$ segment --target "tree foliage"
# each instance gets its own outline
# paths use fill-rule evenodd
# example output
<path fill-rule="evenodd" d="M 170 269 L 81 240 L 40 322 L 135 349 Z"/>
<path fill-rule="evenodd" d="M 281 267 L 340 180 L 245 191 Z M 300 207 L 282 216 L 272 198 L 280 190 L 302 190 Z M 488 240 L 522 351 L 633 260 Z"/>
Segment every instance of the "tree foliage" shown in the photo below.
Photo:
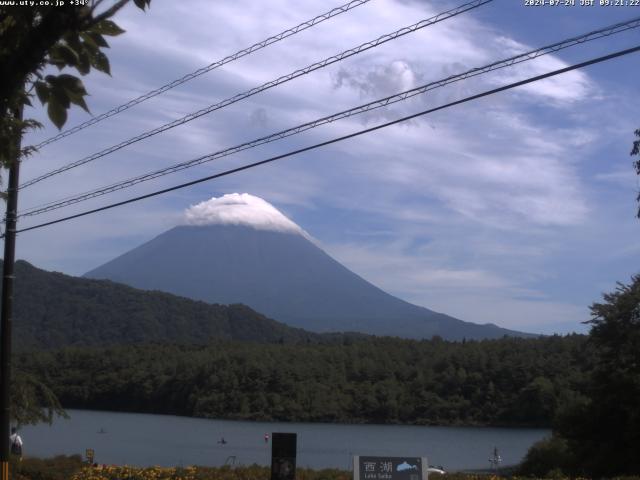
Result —
<path fill-rule="evenodd" d="M 51 423 L 55 415 L 67 417 L 58 399 L 51 389 L 39 378 L 30 373 L 24 371 L 19 367 L 12 374 L 11 394 L 11 402 L 10 407 L 12 420 L 19 425 L 32 424 L 43 422 Z"/>
<path fill-rule="evenodd" d="M 38 269 L 23 261 L 16 262 L 14 342 L 25 353 L 16 358 L 15 366 L 47 384 L 65 407 L 96 408 L 240 419 L 436 424 L 549 425 L 560 406 L 576 400 L 593 356 L 583 336 L 454 343 L 437 338 L 422 342 L 371 337 L 357 334 L 314 334 L 273 321 L 242 305 L 211 305 L 160 292 L 143 291 L 108 281 L 78 278 Z M 35 349 L 58 349 L 63 346 L 94 347 L 50 352 L 30 352 Z M 230 340 L 252 343 L 225 343 Z"/>
<path fill-rule="evenodd" d="M 64 346 L 100 346 L 166 342 L 192 344 L 205 344 L 214 339 L 291 343 L 331 341 L 331 335 L 314 334 L 267 318 L 244 305 L 213 305 L 158 291 L 145 291 L 109 281 L 80 278 L 38 269 L 24 261 L 17 261 L 15 267 L 13 344 L 16 350 L 60 348 Z"/>
<path fill-rule="evenodd" d="M 216 342 L 207 346 L 154 345 L 101 348 L 69 348 L 56 351 L 23 353 L 17 359 L 25 370 L 46 381 L 65 407 L 168 414 L 227 419 L 324 422 L 458 425 L 549 426 L 556 406 L 575 396 L 584 379 L 584 371 L 591 357 L 583 335 L 564 337 L 454 342 L 438 340 L 421 341 L 368 337 L 324 344 L 265 344 L 230 342 Z"/>
<path fill-rule="evenodd" d="M 592 368 L 579 388 L 581 394 L 561 405 L 556 414 L 553 438 L 531 448 L 523 466 L 523 472 L 536 475 L 544 475 L 550 469 L 561 469 L 566 474 L 596 477 L 611 477 L 623 475 L 637 475 L 640 471 L 640 407 L 638 401 L 640 397 L 640 275 L 636 275 L 629 285 L 618 284 L 616 291 L 604 295 L 604 302 L 591 305 L 592 319 L 588 322 L 592 326 L 587 343 L 592 356 Z"/>
<path fill-rule="evenodd" d="M 640 155 L 640 128 L 634 131 L 635 136 L 639 139 L 634 141 L 631 153 L 631 156 Z M 636 174 L 640 176 L 640 160 L 636 160 L 632 163 L 636 171 Z M 640 190 L 638 193 L 637 199 L 638 205 L 639 203 L 637 214 L 638 218 L 640 218 Z"/>
<path fill-rule="evenodd" d="M 69 68 L 74 69 L 81 75 L 86 75 L 93 69 L 110 74 L 109 60 L 104 51 L 109 46 L 105 37 L 118 35 L 124 32 L 110 19 L 130 0 L 117 0 L 106 8 L 102 8 L 103 0 L 92 0 L 84 6 L 57 6 L 50 2 L 37 2 L 33 5 L 8 6 L 0 4 L 0 167 L 7 167 L 34 152 L 34 147 L 22 147 L 22 138 L 27 131 L 43 126 L 38 122 L 24 117 L 24 106 L 31 106 L 31 99 L 35 93 L 42 105 L 46 106 L 48 117 L 60 130 L 67 120 L 67 111 L 72 104 L 89 111 L 85 99 L 87 92 L 80 78 L 66 72 L 55 74 Z M 39 421 L 51 421 L 52 415 L 63 413 L 56 396 L 42 381 L 20 370 L 16 370 L 11 387 L 11 417 L 19 423 L 35 423 Z M 135 4 L 143 10 L 150 4 L 150 0 L 134 0 Z M 3 191 L 0 196 L 6 198 Z"/>
<path fill-rule="evenodd" d="M 572 471 L 575 467 L 575 461 L 570 453 L 565 439 L 554 436 L 535 443 L 528 451 L 525 457 L 518 468 L 520 474 L 537 478 L 552 478 L 556 477 L 555 472 L 563 472 Z"/>
<path fill-rule="evenodd" d="M 32 148 L 19 148 L 19 141 L 27 130 L 41 126 L 38 122 L 22 119 L 22 107 L 30 105 L 33 92 L 47 109 L 48 117 L 60 129 L 65 124 L 68 110 L 72 104 L 89 111 L 84 97 L 88 94 L 81 79 L 69 73 L 54 74 L 55 69 L 60 72 L 66 68 L 74 69 L 81 75 L 86 75 L 93 69 L 110 74 L 109 60 L 104 51 L 109 46 L 105 37 L 118 35 L 125 32 L 110 19 L 130 0 L 119 0 L 106 9 L 100 10 L 104 0 L 94 0 L 83 6 L 69 6 L 65 7 L 36 5 L 30 6 L 0 6 L 0 165 L 6 166 L 15 159 L 33 152 Z M 150 0 L 135 0 L 135 4 L 142 9 L 149 5 Z"/>
<path fill-rule="evenodd" d="M 559 410 L 554 428 L 556 438 L 560 442 L 554 445 L 566 445 L 568 454 L 572 459 L 572 466 L 556 465 L 567 473 L 597 477 L 610 477 L 622 475 L 637 475 L 640 471 L 640 404 L 638 400 L 640 396 L 640 274 L 633 277 L 630 285 L 618 284 L 616 291 L 604 295 L 604 302 L 591 305 L 592 318 L 589 322 L 592 326 L 588 339 L 593 357 L 593 367 L 581 388 L 582 395 L 567 403 Z"/>

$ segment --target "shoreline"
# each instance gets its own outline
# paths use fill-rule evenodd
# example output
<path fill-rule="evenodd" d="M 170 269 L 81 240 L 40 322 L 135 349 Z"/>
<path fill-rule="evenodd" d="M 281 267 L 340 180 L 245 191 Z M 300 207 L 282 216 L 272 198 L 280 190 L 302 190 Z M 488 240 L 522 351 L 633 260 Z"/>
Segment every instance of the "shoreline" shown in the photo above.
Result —
<path fill-rule="evenodd" d="M 259 419 L 231 417 L 214 417 L 183 415 L 174 413 L 163 413 L 144 411 L 139 411 L 108 409 L 85 408 L 81 407 L 62 407 L 66 411 L 73 410 L 87 412 L 100 412 L 137 415 L 152 415 L 201 420 L 261 423 L 280 423 L 310 425 L 339 425 L 356 426 L 360 425 L 375 426 L 422 427 L 445 428 L 465 428 L 519 430 L 550 430 L 552 425 L 511 424 L 456 423 L 379 423 L 363 421 L 313 421 L 277 419 L 272 418 L 268 419 L 264 418 Z M 61 416 L 55 416 L 56 419 L 65 418 Z"/>

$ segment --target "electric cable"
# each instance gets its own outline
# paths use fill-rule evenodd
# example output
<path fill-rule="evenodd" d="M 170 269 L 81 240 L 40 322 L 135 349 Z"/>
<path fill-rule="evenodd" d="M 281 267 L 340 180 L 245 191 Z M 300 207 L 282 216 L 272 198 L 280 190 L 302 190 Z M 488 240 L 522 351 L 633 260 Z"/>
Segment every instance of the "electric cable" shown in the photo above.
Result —
<path fill-rule="evenodd" d="M 41 175 L 20 185 L 20 190 L 53 176 L 103 157 L 137 142 L 163 132 L 230 105 L 254 95 L 347 58 L 413 32 L 489 3 L 494 0 L 474 0 L 460 6 L 441 13 L 412 25 L 382 36 L 374 40 L 363 44 L 278 78 L 265 83 L 259 86 L 192 113 L 103 150 Z"/>
<path fill-rule="evenodd" d="M 631 20 L 619 23 L 549 45 L 543 47 L 458 74 L 405 91 L 309 122 L 203 156 L 150 172 L 86 192 L 67 197 L 29 208 L 19 213 L 18 217 L 34 216 L 127 188 L 166 175 L 222 158 L 261 145 L 279 140 L 317 127 L 326 124 L 396 103 L 447 85 L 462 80 L 534 59 L 544 55 L 590 41 L 640 27 L 640 17 Z"/>
<path fill-rule="evenodd" d="M 38 149 L 78 132 L 103 120 L 109 118 L 145 101 L 163 93 L 224 65 L 248 55 L 327 20 L 369 2 L 370 0 L 354 0 L 286 30 L 223 58 L 160 87 L 101 114 L 43 141 L 34 147 Z"/>
<path fill-rule="evenodd" d="M 150 193 L 75 214 L 21 229 L 15 231 L 20 233 L 49 226 L 139 201 L 190 186 L 226 176 L 309 151 L 368 133 L 441 110 L 531 83 L 574 70 L 640 51 L 640 45 L 632 48 L 619 51 L 560 69 L 506 85 L 493 89 L 433 108 L 410 115 L 349 134 L 292 151 L 256 162 L 184 183 Z"/>

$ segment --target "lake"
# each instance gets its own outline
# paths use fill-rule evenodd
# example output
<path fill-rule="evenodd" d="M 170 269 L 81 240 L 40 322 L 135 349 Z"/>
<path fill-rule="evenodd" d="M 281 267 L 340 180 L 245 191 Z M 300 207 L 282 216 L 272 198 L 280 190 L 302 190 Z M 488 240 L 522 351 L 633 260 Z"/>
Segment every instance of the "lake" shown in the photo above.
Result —
<path fill-rule="evenodd" d="M 281 432 L 297 433 L 299 467 L 350 469 L 353 455 L 426 456 L 430 464 L 441 465 L 450 471 L 489 468 L 488 460 L 496 446 L 506 466 L 518 463 L 532 444 L 551 433 L 547 429 L 526 429 L 325 424 L 260 422 L 213 420 L 161 415 L 120 413 L 98 411 L 68 410 L 71 419 L 57 419 L 52 426 L 42 425 L 21 427 L 20 433 L 25 443 L 25 454 L 42 457 L 64 454 L 84 453 L 87 448 L 95 449 L 95 462 L 109 464 L 177 466 L 195 465 L 218 466 L 226 463 L 270 465 L 271 443 L 265 443 L 264 433 Z M 223 436 L 227 444 L 217 443 Z"/>

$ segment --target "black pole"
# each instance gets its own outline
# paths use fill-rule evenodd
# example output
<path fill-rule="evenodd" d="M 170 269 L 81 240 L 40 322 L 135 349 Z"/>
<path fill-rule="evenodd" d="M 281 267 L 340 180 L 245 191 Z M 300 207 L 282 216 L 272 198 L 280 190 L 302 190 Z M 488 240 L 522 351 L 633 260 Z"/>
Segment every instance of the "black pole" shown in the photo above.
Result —
<path fill-rule="evenodd" d="M 0 450 L 1 480 L 9 480 L 9 463 L 10 407 L 10 380 L 11 358 L 11 334 L 13 298 L 15 249 L 20 158 L 20 138 L 17 138 L 15 156 L 9 167 L 9 176 L 7 194 L 7 204 L 5 220 L 5 231 L 4 254 L 2 281 L 2 302 L 0 316 L 0 400 L 1 404 L 0 415 Z M 18 121 L 22 119 L 21 110 L 17 116 Z"/>

